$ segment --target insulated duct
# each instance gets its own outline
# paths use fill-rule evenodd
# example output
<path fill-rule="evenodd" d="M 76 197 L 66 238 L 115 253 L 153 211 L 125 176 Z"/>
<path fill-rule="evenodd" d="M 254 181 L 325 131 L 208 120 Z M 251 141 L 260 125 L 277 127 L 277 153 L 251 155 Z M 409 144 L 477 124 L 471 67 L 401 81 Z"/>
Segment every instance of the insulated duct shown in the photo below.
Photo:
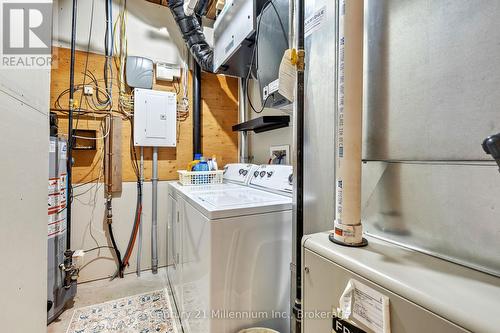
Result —
<path fill-rule="evenodd" d="M 196 15 L 189 16 L 184 13 L 184 0 L 169 0 L 168 3 L 169 7 L 176 22 L 180 29 L 184 39 L 193 57 L 203 70 L 209 72 L 213 73 L 213 48 L 208 44 L 204 35 L 202 27 Z M 200 0 L 197 6 L 199 9 L 200 3 L 206 2 Z"/>
<path fill-rule="evenodd" d="M 361 162 L 362 129 L 363 69 L 363 17 L 364 11 L 363 0 L 354 0 L 350 1 L 340 0 L 338 11 L 339 15 L 338 30 L 337 78 L 338 82 L 336 140 L 336 166 L 335 170 L 336 178 L 336 216 L 333 233 L 329 237 L 335 243 L 348 246 L 364 246 L 368 242 L 362 237 L 361 210 Z"/>

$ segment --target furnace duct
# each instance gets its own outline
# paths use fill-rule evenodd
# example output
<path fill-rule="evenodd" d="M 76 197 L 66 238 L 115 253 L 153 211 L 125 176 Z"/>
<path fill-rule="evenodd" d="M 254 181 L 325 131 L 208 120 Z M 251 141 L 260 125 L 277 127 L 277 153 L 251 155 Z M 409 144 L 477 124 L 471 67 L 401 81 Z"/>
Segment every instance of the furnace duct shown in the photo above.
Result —
<path fill-rule="evenodd" d="M 180 29 L 184 39 L 193 57 L 203 70 L 209 72 L 213 72 L 213 48 L 208 44 L 204 35 L 202 27 L 196 15 L 186 15 L 184 11 L 184 0 L 169 0 L 168 3 L 170 9 L 176 22 Z M 206 1 L 200 1 L 198 5 L 206 3 Z"/>
<path fill-rule="evenodd" d="M 362 118 L 363 70 L 363 0 L 339 0 L 339 11 L 337 70 L 338 79 L 336 139 L 336 166 L 335 170 L 336 184 L 336 219 L 334 225 L 334 230 L 330 238 L 333 242 L 350 246 L 358 246 L 367 245 L 362 236 L 361 213 L 361 170 Z"/>

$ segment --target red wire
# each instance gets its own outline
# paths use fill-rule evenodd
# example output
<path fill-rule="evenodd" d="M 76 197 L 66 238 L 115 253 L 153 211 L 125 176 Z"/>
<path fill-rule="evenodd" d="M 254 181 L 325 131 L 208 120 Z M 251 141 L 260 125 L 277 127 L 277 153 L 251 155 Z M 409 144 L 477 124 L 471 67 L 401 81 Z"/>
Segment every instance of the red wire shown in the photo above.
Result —
<path fill-rule="evenodd" d="M 142 205 L 140 205 L 138 210 L 138 214 L 137 219 L 138 223 L 134 226 L 132 243 L 130 249 L 130 251 L 126 253 L 123 263 L 123 265 L 124 267 L 129 266 L 129 260 L 132 253 L 133 247 L 134 249 L 135 242 L 137 235 L 139 226 L 141 223 Z"/>

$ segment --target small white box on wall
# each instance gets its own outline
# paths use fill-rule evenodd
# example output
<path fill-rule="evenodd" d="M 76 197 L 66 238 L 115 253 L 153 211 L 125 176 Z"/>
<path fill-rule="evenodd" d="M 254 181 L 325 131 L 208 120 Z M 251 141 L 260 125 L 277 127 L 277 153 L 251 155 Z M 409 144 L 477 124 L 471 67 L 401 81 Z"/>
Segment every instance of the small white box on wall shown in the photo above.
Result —
<path fill-rule="evenodd" d="M 134 145 L 148 147 L 176 147 L 177 115 L 177 99 L 175 93 L 136 88 L 134 91 Z"/>
<path fill-rule="evenodd" d="M 179 66 L 177 65 L 170 64 L 164 63 L 157 63 L 156 66 L 156 79 L 162 81 L 172 81 L 176 78 L 180 78 L 181 76 L 181 70 Z"/>

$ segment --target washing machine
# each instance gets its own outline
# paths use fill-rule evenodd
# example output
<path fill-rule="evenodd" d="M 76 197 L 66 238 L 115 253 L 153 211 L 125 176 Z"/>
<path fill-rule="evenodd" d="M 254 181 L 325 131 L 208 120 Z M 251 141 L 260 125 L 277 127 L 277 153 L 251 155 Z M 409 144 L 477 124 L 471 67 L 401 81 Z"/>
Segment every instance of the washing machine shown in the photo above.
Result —
<path fill-rule="evenodd" d="M 178 205 L 179 198 L 178 193 L 180 188 L 185 193 L 194 194 L 199 192 L 214 191 L 222 191 L 231 189 L 240 188 L 247 185 L 252 173 L 258 166 L 254 164 L 242 164 L 236 163 L 226 165 L 224 169 L 224 182 L 221 184 L 195 185 L 191 186 L 182 186 L 176 181 L 170 182 L 168 188 L 168 199 L 167 206 L 168 210 L 167 233 L 167 255 L 168 261 L 167 274 L 178 308 L 181 306 L 181 289 L 182 265 L 180 264 L 181 246 L 182 242 L 181 235 L 181 226 L 180 212 Z"/>
<path fill-rule="evenodd" d="M 264 165 L 258 166 L 235 164 L 225 167 L 225 183 L 220 185 L 198 186 L 183 186 L 176 181 L 169 184 L 169 207 L 172 214 L 169 223 L 169 254 L 173 264 L 168 270 L 169 280 L 173 290 L 174 298 L 181 315 L 181 319 L 185 333 L 235 333 L 242 329 L 256 326 L 270 328 L 285 333 L 289 332 L 289 301 L 292 223 L 292 166 Z"/>
<path fill-rule="evenodd" d="M 461 332 L 494 333 L 500 332 L 500 278 L 483 273 L 390 243 L 368 236 L 369 246 L 362 248 L 343 247 L 329 242 L 328 233 L 319 233 L 303 237 L 302 301 L 303 309 L 302 333 L 329 333 L 333 332 L 352 333 L 358 332 L 395 333 L 456 333 Z"/>

